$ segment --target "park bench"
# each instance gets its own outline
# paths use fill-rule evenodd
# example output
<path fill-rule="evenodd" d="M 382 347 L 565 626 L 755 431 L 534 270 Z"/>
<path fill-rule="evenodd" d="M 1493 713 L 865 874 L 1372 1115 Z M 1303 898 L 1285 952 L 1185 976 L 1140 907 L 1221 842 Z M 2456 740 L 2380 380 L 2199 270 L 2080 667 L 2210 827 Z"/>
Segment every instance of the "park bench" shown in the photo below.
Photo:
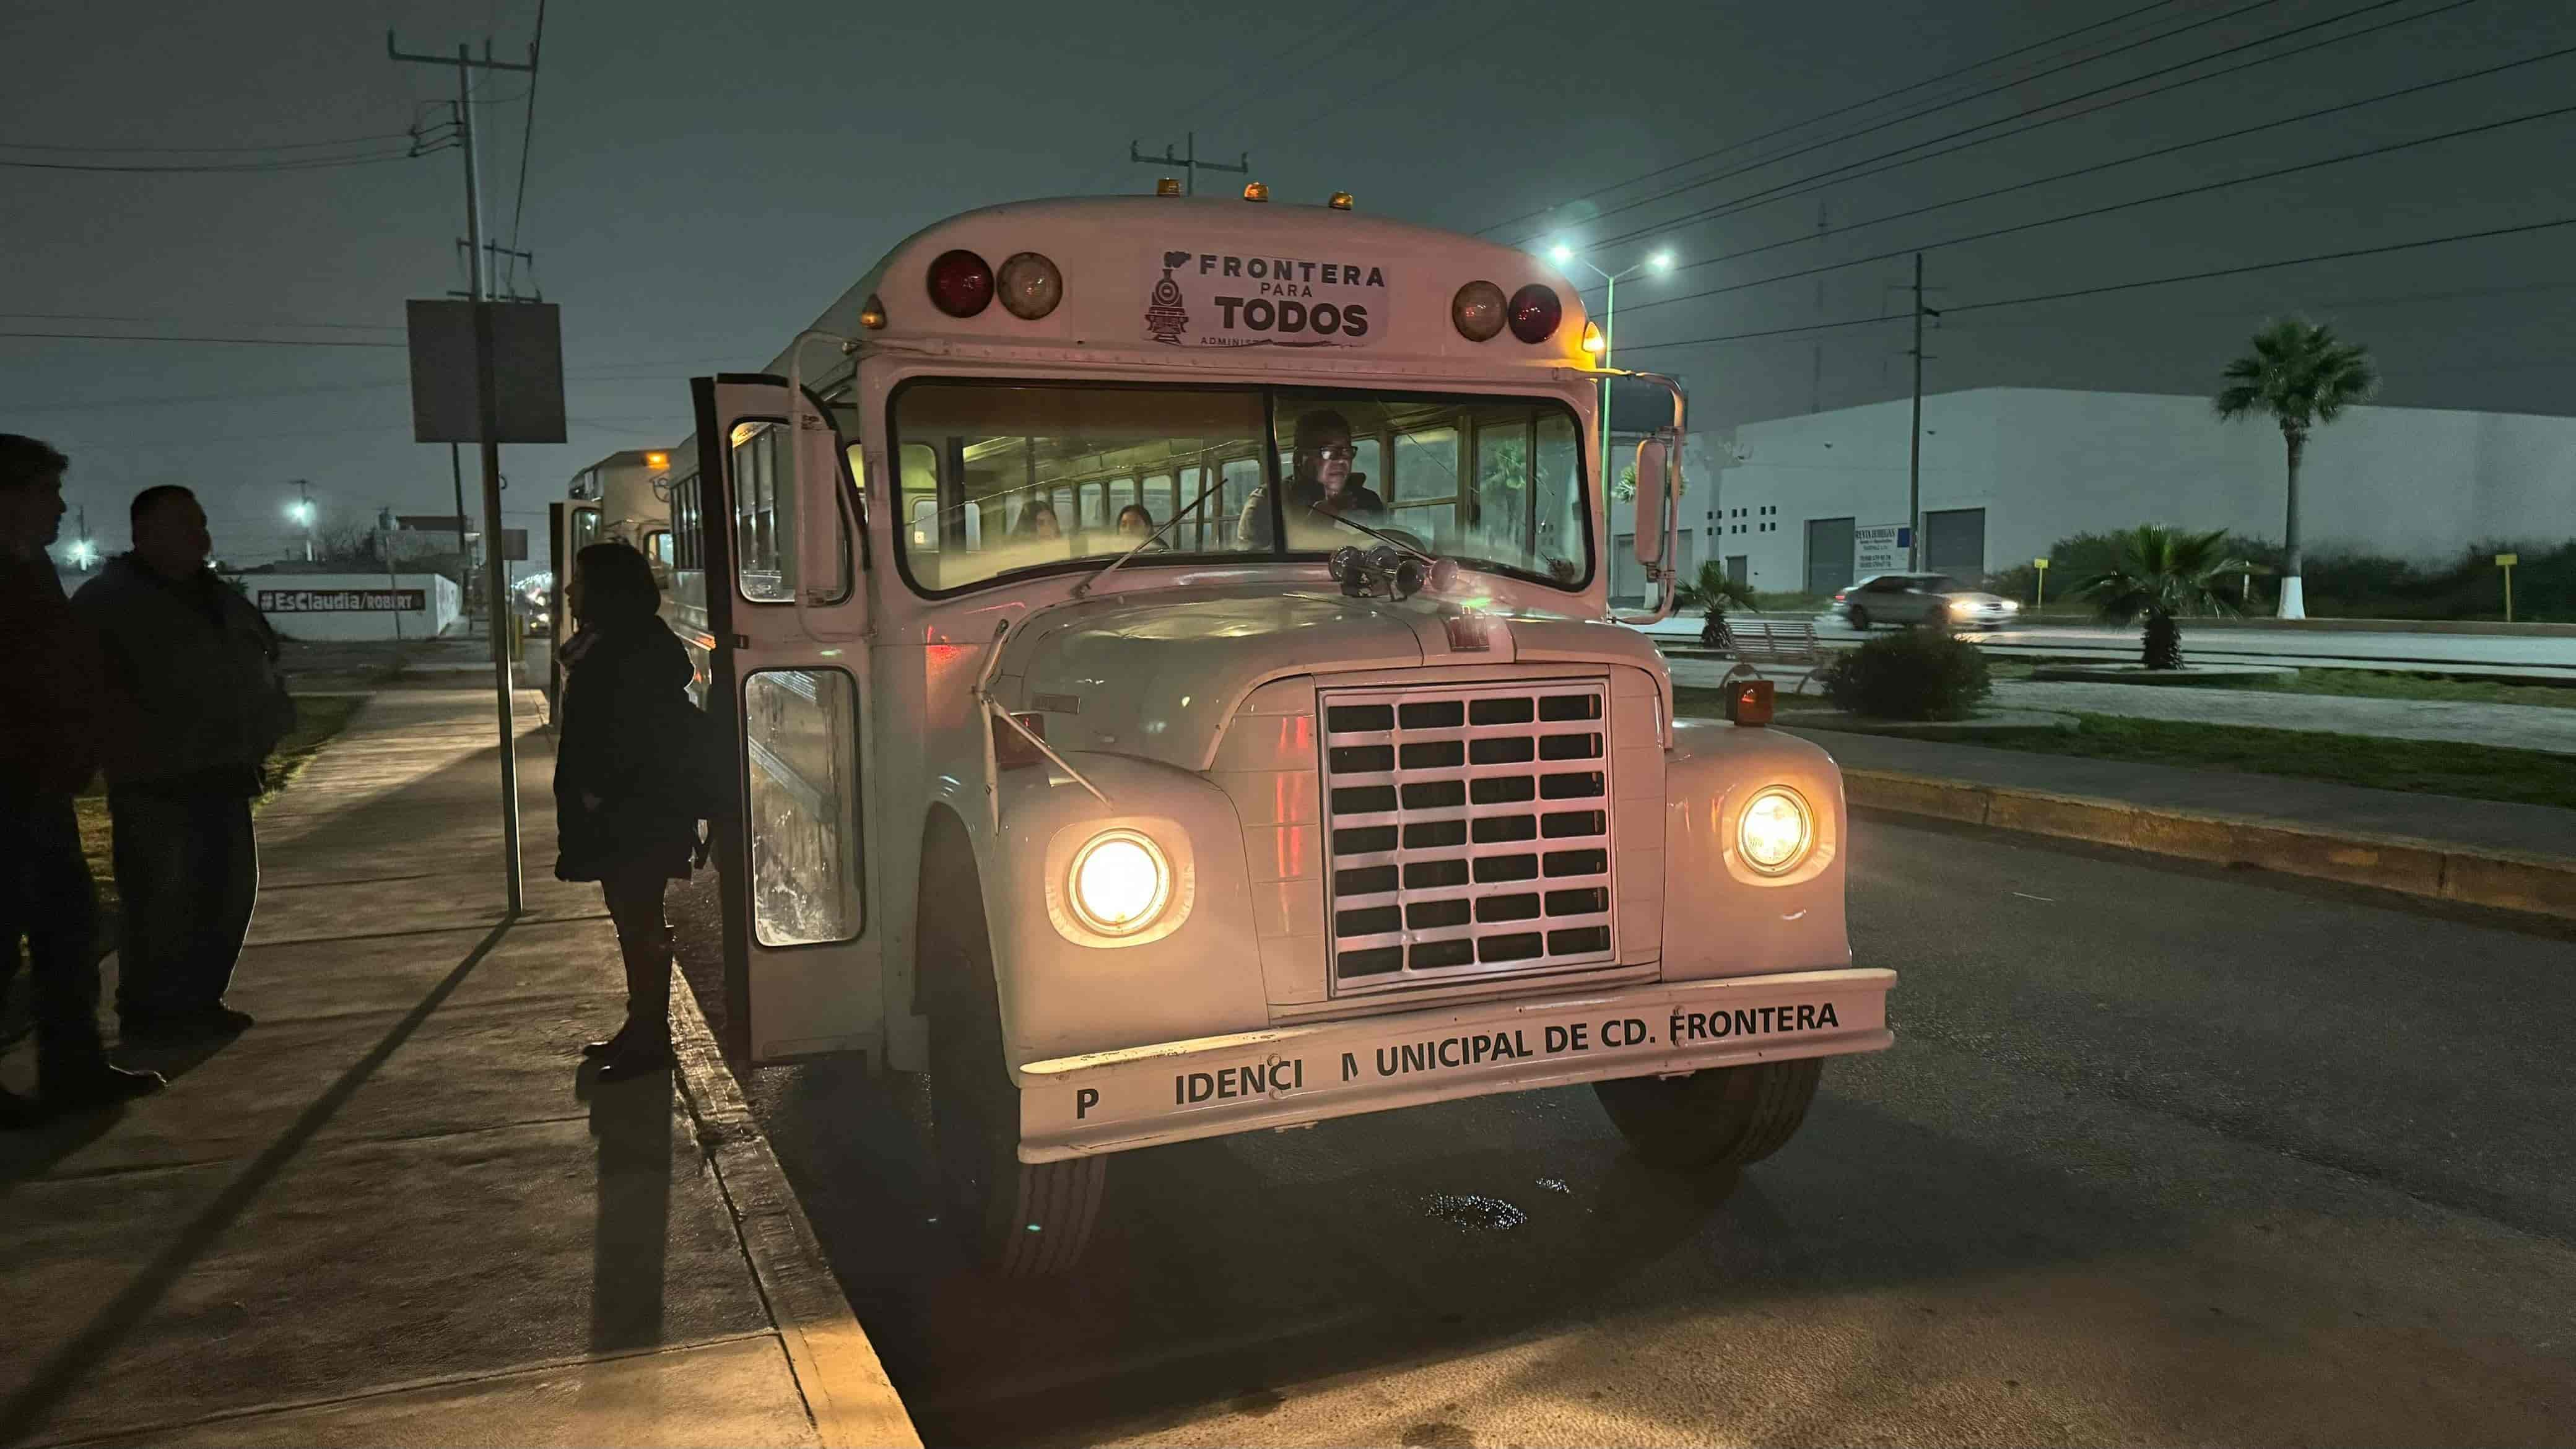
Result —
<path fill-rule="evenodd" d="M 1733 656 L 1737 662 L 1726 677 L 1731 680 L 1741 675 L 1758 675 L 1761 667 L 1800 670 L 1793 693 L 1799 693 L 1832 656 L 1820 643 L 1812 620 L 1731 619 L 1727 620 L 1734 641 Z"/>

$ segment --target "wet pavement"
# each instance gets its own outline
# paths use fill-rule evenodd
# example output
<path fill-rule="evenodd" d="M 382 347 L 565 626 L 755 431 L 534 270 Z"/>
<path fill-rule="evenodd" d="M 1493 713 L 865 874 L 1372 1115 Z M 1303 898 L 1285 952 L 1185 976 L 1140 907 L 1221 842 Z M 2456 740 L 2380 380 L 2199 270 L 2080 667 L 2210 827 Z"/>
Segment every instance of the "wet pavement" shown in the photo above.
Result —
<path fill-rule="evenodd" d="M 1855 844 L 1854 937 L 1862 962 L 1900 969 L 1892 1053 L 1831 1064 L 1805 1131 L 1728 1199 L 1630 1158 L 1586 1088 L 1494 1098 L 1134 1153 L 1115 1162 L 1106 1232 L 1078 1273 L 1051 1284 L 1004 1286 L 966 1272 L 949 1243 L 926 1166 L 918 1079 L 871 1084 L 844 1063 L 757 1070 L 746 1088 L 926 1443 L 1542 1444 L 1547 1443 L 2564 1442 L 2576 1403 L 2576 1068 L 2559 1029 L 2576 1003 L 2566 932 L 2349 890 L 1980 832 L 1863 821 Z"/>

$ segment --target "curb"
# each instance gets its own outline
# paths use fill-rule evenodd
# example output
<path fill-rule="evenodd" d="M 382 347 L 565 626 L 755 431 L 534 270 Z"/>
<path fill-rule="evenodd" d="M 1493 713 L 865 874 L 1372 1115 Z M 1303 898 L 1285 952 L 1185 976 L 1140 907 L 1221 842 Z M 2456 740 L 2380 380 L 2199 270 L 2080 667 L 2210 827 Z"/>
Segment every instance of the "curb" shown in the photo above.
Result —
<path fill-rule="evenodd" d="M 2224 865 L 2243 865 L 2473 905 L 2576 920 L 2576 859 L 2477 849 L 2403 837 L 2328 830 L 2278 820 L 2158 807 L 1869 769 L 1847 768 L 1843 773 L 1848 804 L 2038 835 L 2073 839 Z"/>
<path fill-rule="evenodd" d="M 828 1266 L 827 1259 L 765 1136 L 758 1129 L 685 978 L 673 964 L 671 1019 L 678 1080 L 701 1147 L 717 1179 L 762 1296 L 776 1325 L 823 1446 L 892 1446 L 921 1449 L 919 1434 Z"/>

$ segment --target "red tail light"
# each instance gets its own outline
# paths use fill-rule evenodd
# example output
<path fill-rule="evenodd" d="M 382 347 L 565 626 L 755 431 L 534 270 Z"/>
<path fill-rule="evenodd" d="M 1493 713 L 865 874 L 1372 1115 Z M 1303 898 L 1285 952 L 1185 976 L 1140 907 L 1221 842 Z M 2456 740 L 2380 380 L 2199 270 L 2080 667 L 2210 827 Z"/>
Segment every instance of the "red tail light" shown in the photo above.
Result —
<path fill-rule="evenodd" d="M 976 253 L 960 249 L 946 252 L 933 261 L 927 275 L 929 295 L 935 306 L 951 317 L 966 318 L 976 316 L 992 302 L 995 290 L 994 275 L 989 265 Z"/>
<path fill-rule="evenodd" d="M 1538 344 L 1553 336 L 1562 320 L 1562 304 L 1556 293 L 1544 284 L 1531 283 L 1514 292 L 1509 304 L 1509 326 L 1514 335 L 1524 343 Z"/>
<path fill-rule="evenodd" d="M 1832 601 L 1838 603 L 1846 601 L 1847 596 L 1845 592 L 1837 592 L 1832 595 Z"/>

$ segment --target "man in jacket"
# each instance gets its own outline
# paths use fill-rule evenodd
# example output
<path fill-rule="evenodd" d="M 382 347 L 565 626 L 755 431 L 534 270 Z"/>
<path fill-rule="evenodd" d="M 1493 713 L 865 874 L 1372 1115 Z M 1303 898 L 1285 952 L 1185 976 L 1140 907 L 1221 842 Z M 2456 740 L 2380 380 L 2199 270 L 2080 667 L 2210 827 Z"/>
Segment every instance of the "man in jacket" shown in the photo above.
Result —
<path fill-rule="evenodd" d="M 1338 411 L 1318 410 L 1302 413 L 1294 426 L 1291 472 L 1282 492 L 1291 549 L 1325 549 L 1360 538 L 1352 533 L 1336 540 L 1332 527 L 1313 515 L 1353 515 L 1369 519 L 1373 527 L 1385 526 L 1386 501 L 1367 485 L 1366 476 L 1353 473 L 1356 450 L 1350 425 Z M 1254 489 L 1236 528 L 1238 548 L 1268 550 L 1273 536 L 1266 488 Z"/>
<path fill-rule="evenodd" d="M 10 639 L 18 681 L 0 693 L 0 860 L 0 949 L 14 957 L 21 937 L 27 942 L 31 1006 L 38 1051 L 39 1103 L 32 1104 L 0 1089 L 0 1126 L 26 1125 L 45 1107 L 69 1109 L 123 1100 L 163 1085 L 158 1074 L 117 1070 L 105 1059 L 96 1022 L 99 988 L 94 887 L 82 852 L 73 800 L 96 771 L 91 745 L 97 698 L 97 655 L 93 642 L 70 610 L 46 549 L 59 532 L 66 456 L 33 438 L 0 433 L 0 638 Z"/>
<path fill-rule="evenodd" d="M 140 492 L 131 505 L 134 547 L 77 592 L 72 607 L 97 630 L 104 652 L 106 696 L 99 739 L 109 788 L 115 874 L 124 905 L 117 1007 L 127 1041 L 181 1041 L 242 1031 L 252 1020 L 223 1002 L 251 919 L 259 879 L 250 807 L 264 786 L 263 762 L 294 721 L 272 630 L 250 602 L 211 573 L 206 515 L 188 489 L 166 484 Z"/>

